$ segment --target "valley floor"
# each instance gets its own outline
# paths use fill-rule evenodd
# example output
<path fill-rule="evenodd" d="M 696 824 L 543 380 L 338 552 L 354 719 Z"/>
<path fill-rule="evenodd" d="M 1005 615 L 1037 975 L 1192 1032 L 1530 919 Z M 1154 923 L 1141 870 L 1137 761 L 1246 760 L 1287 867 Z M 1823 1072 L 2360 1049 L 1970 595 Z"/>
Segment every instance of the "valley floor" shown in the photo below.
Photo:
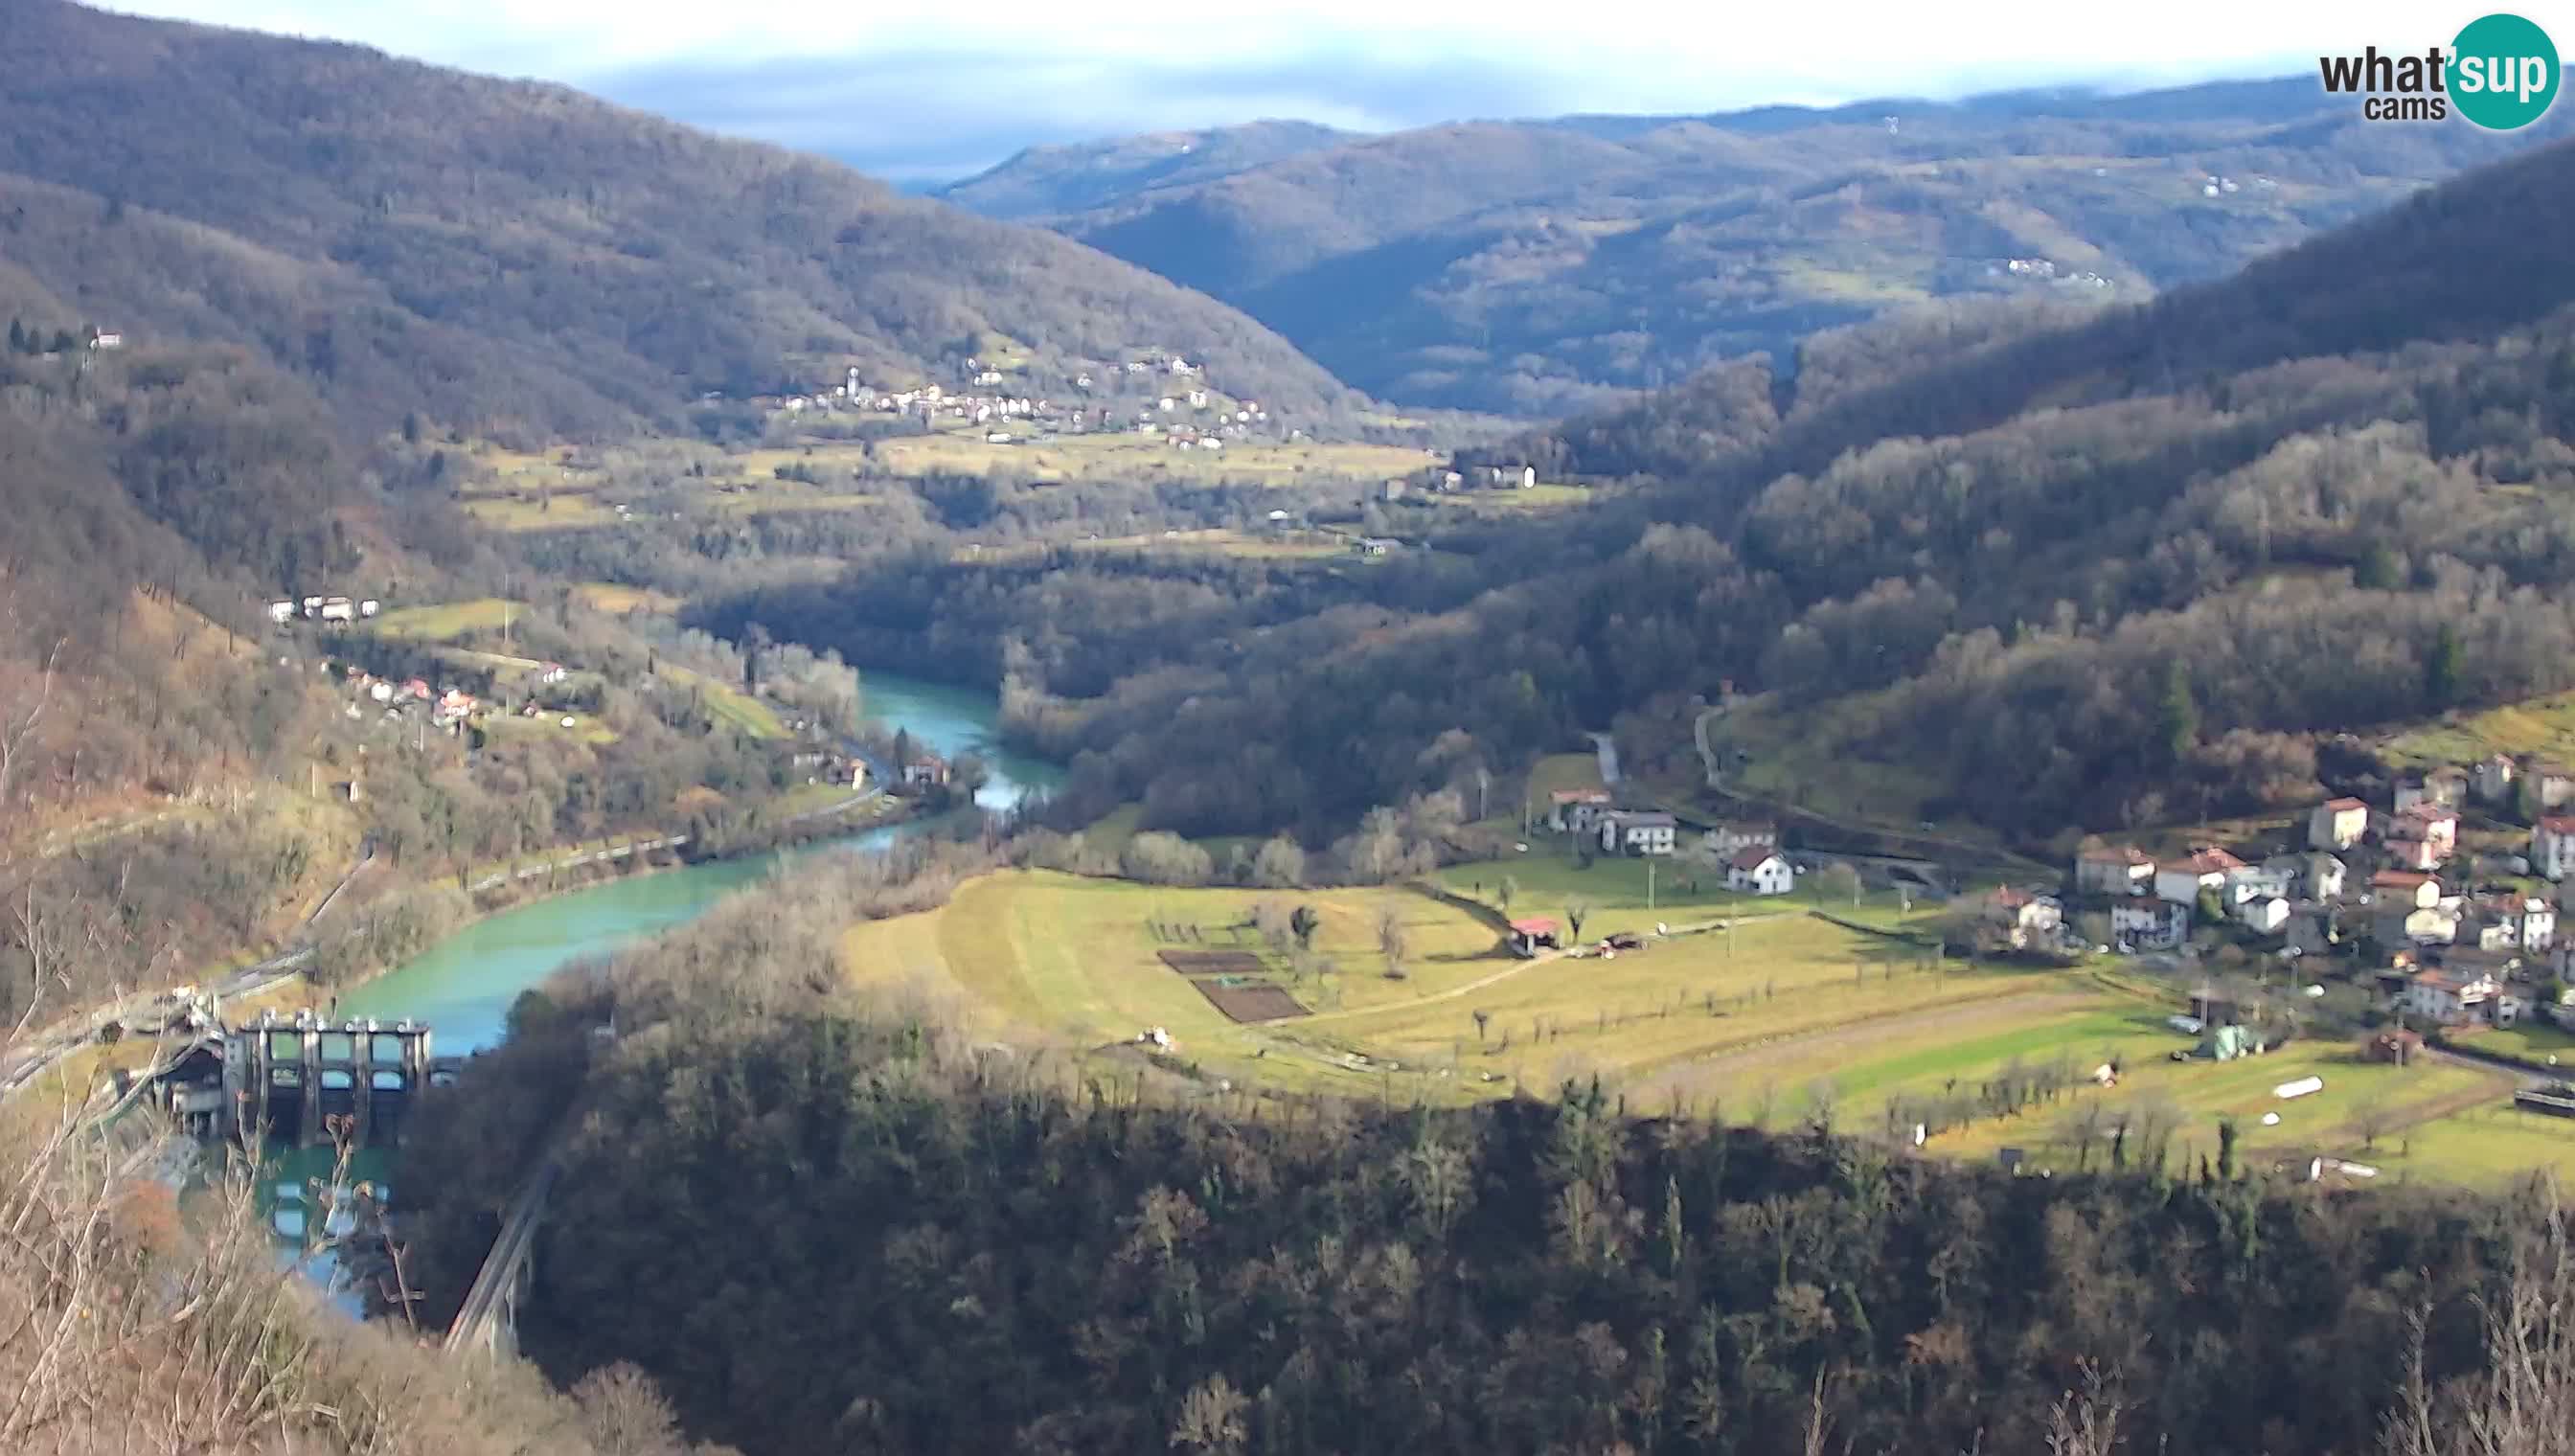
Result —
<path fill-rule="evenodd" d="M 1925 911 L 1876 895 L 1826 910 L 1803 895 L 1756 901 L 1664 879 L 1649 910 L 1637 860 L 1570 861 L 1534 854 L 1507 862 L 1451 866 L 1425 885 L 1296 890 L 1162 887 L 1046 871 L 1000 871 L 967 884 L 944 909 L 855 926 L 843 947 L 856 980 L 942 1000 L 984 1034 L 1116 1065 L 1145 1059 L 1227 1091 L 1317 1092 L 1454 1104 L 1598 1076 L 1641 1113 L 1673 1109 L 1778 1128 L 1818 1122 L 1904 1140 L 1923 1121 L 1930 1154 L 1985 1160 L 2010 1147 L 2038 1167 L 2100 1166 L 2112 1160 L 2112 1128 L 2125 1119 L 2131 1165 L 2165 1142 L 2176 1174 L 2219 1156 L 2219 1120 L 2237 1123 L 2241 1166 L 2297 1165 L 2321 1153 L 2374 1165 L 2384 1178 L 2496 1183 L 2542 1167 L 2575 1176 L 2575 1125 L 2510 1111 L 2510 1074 L 2436 1057 L 2399 1069 L 2339 1040 L 2304 1040 L 2230 1062 L 2170 1059 L 2193 1043 L 2164 1024 L 2180 991 L 2150 971 L 1974 965 L 1940 956 Z M 1519 959 L 1503 948 L 1498 890 L 1505 873 L 1513 880 L 1512 914 L 1561 917 L 1570 898 L 1586 902 L 1585 938 L 1626 930 L 1648 934 L 1643 950 Z M 1296 1008 L 1273 1020 L 1235 1021 L 1217 998 L 1248 987 L 1275 987 Z M 1308 954 L 1271 944 L 1256 926 L 1303 904 L 1320 917 Z M 1401 975 L 1391 976 L 1378 927 L 1389 915 L 1401 925 Z M 2273 1089 L 2313 1075 L 2323 1090 L 2284 1100 Z M 1207 955 L 1230 956 L 1214 974 L 1173 968 Z M 2117 1067 L 2115 1086 L 2090 1080 L 2102 1065 Z"/>

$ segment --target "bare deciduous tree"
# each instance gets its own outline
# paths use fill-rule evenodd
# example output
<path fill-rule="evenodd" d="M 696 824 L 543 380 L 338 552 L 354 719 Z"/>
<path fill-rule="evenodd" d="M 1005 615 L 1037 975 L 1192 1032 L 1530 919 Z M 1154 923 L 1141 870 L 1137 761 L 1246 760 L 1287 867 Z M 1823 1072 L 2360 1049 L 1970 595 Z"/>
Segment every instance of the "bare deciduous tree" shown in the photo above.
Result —
<path fill-rule="evenodd" d="M 2508 1284 L 2500 1294 L 2482 1299 L 2486 1369 L 2435 1390 L 2425 1370 L 2426 1315 L 2417 1313 L 2405 1387 L 2386 1430 L 2385 1447 L 2391 1456 L 2561 1456 L 2575 1427 L 2575 1237 L 2566 1208 L 2552 1190 L 2542 1215 L 2515 1241 Z"/>

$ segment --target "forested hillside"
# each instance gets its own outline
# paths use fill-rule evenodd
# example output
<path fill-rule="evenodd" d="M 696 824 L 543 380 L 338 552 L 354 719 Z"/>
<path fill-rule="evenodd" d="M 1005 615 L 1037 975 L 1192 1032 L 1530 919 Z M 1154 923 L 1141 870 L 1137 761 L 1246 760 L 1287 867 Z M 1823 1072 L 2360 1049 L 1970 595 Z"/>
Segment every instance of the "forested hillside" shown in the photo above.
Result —
<path fill-rule="evenodd" d="M 1179 602 L 1075 570 L 1048 583 L 1046 613 L 993 611 L 992 583 L 955 585 L 991 625 L 987 663 L 1017 640 L 1018 712 L 1059 750 L 1090 749 L 1074 788 L 1089 803 L 1144 799 L 1149 821 L 1196 832 L 1325 827 L 1438 782 L 1464 742 L 1480 760 L 1506 766 L 1626 716 L 1641 758 L 1687 750 L 1689 699 L 1765 689 L 1808 721 L 1819 773 L 1852 756 L 1901 764 L 1944 786 L 1930 804 L 2028 837 L 2295 798 L 2314 789 L 2312 737 L 2575 686 L 2575 265 L 2558 245 L 2575 191 L 2575 147 L 2560 144 L 2460 180 L 2227 280 L 2051 329 L 1991 311 L 1909 320 L 1811 342 L 1792 382 L 1752 364 L 1721 368 L 1651 403 L 1477 456 L 1634 481 L 1603 505 L 1534 528 L 1503 522 L 1431 528 L 1434 551 L 1310 605 L 1266 593 L 1229 642 L 1123 627 L 1071 604 L 1108 597 Z M 726 610 L 833 643 L 855 643 L 873 617 L 857 585 L 742 601 Z"/>
<path fill-rule="evenodd" d="M 586 437 L 672 424 L 701 391 L 749 393 L 826 384 L 852 363 L 885 385 L 953 379 L 968 356 L 1024 351 L 1033 387 L 1060 388 L 1082 364 L 1168 349 L 1200 362 L 1230 392 L 1312 415 L 1348 402 L 1345 389 L 1246 317 L 1044 231 L 993 224 L 933 202 L 906 198 L 831 162 L 717 138 L 551 86 L 469 76 L 350 47 L 120 17 L 54 0 L 0 0 L 11 65 L 0 82 L 0 314 L 44 314 L 145 339 L 238 343 L 312 381 L 341 412 L 383 426 L 410 413 L 484 433 Z"/>
<path fill-rule="evenodd" d="M 1460 124 L 1339 142 L 1216 173 L 1201 162 L 1167 176 L 1144 170 L 1104 199 L 1083 153 L 1035 154 L 948 190 L 954 201 L 1018 217 L 1048 194 L 1065 198 L 1046 219 L 1069 234 L 1247 309 L 1351 383 L 1389 400 L 1555 416 L 1674 381 L 1713 361 L 1764 352 L 1783 362 L 1804 335 L 1933 299 L 1987 296 L 2121 302 L 2208 277 L 2399 199 L 2409 190 L 2567 130 L 2563 116 L 2507 138 L 2469 127 L 2376 125 L 2303 77 L 2122 97 L 2026 92 L 1947 104 L 1887 100 L 1819 112 L 1787 107 L 1709 116 Z"/>

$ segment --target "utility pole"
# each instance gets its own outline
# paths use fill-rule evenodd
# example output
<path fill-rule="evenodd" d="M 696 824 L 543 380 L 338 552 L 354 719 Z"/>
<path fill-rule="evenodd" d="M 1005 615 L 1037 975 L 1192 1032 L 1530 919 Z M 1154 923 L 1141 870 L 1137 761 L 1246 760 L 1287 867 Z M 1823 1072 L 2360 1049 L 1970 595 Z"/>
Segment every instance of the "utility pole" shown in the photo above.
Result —
<path fill-rule="evenodd" d="M 1647 907 L 1650 913 L 1655 907 L 1655 889 L 1657 861 L 1649 855 L 1646 862 L 1647 872 Z"/>

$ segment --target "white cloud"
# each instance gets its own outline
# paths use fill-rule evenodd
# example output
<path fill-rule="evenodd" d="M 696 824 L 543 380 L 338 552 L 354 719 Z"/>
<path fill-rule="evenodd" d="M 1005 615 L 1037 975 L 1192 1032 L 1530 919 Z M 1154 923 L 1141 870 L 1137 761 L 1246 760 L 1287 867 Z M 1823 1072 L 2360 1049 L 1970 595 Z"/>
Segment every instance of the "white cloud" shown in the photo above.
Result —
<path fill-rule="evenodd" d="M 1029 0 L 988 0 L 927 10 L 884 1 L 717 4 L 672 0 L 122 0 L 144 13 L 346 40 L 469 69 L 560 80 L 726 130 L 859 154 L 897 168 L 904 135 L 925 158 L 973 135 L 986 150 L 1010 133 L 1030 142 L 1287 115 L 1362 128 L 1410 125 L 1441 118 L 1533 116 L 1571 111 L 1687 112 L 2067 83 L 2133 87 L 2304 70 L 2319 52 L 2431 45 L 2485 9 L 2355 0 L 2277 4 L 2183 0 L 2143 5 L 1824 3 L 1724 7 L 1601 0 L 1575 7 L 1468 0 L 1306 0 L 1285 7 L 1066 6 Z M 1409 76 L 1439 85 L 1427 93 L 1385 84 Z"/>

